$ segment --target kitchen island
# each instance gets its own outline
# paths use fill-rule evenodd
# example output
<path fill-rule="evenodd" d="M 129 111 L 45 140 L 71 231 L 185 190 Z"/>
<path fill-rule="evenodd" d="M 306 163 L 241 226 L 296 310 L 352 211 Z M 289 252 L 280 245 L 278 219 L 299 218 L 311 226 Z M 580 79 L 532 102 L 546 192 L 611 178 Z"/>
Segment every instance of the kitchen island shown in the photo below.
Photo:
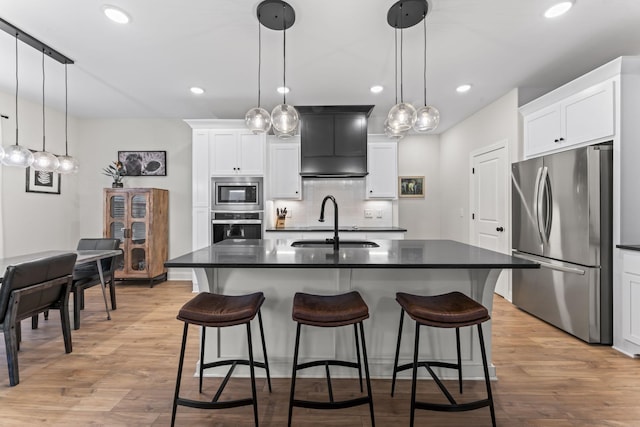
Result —
<path fill-rule="evenodd" d="M 293 295 L 299 291 L 318 294 L 335 294 L 358 290 L 369 306 L 370 318 L 364 322 L 366 340 L 372 377 L 391 378 L 400 311 L 394 295 L 398 291 L 426 295 L 440 294 L 456 290 L 465 293 L 484 305 L 491 312 L 496 280 L 503 269 L 538 268 L 539 264 L 450 240 L 373 240 L 379 247 L 367 248 L 342 246 L 337 252 L 331 247 L 292 247 L 293 240 L 274 240 L 227 240 L 167 261 L 164 266 L 172 268 L 192 268 L 196 274 L 200 290 L 233 295 L 262 291 L 266 298 L 262 310 L 269 360 L 273 376 L 290 376 L 296 327 L 291 317 Z M 352 328 L 307 328 L 301 341 L 300 358 L 352 358 L 355 354 Z M 237 358 L 247 354 L 245 333 L 238 326 L 208 332 L 205 353 L 205 362 L 217 358 Z M 426 328 L 421 344 L 421 355 L 448 361 L 455 361 L 455 330 Z M 462 328 L 461 333 L 464 378 L 482 378 L 482 364 L 477 337 L 471 335 L 471 328 Z M 401 363 L 408 362 L 412 355 L 414 327 L 410 322 L 405 322 L 401 351 Z M 483 323 L 488 357 L 491 361 L 491 321 Z M 353 371 L 336 369 L 332 376 L 352 376 Z M 455 377 L 455 371 L 445 370 L 439 373 L 445 378 Z M 318 369 L 304 374 L 322 376 L 325 371 Z M 490 366 L 491 375 L 495 378 L 495 367 Z M 212 370 L 207 370 L 207 375 L 219 374 Z"/>

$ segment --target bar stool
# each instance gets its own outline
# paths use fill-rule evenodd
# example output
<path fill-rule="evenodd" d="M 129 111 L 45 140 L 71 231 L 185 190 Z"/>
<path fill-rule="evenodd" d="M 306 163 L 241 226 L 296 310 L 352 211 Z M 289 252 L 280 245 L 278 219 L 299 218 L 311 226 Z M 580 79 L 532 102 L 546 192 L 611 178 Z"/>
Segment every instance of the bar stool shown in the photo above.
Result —
<path fill-rule="evenodd" d="M 349 293 L 339 295 L 323 296 L 300 293 L 296 293 L 293 300 L 292 318 L 297 324 L 289 406 L 288 426 L 291 426 L 293 407 L 301 407 L 315 409 L 340 409 L 369 404 L 372 426 L 375 426 L 372 394 L 363 325 L 362 321 L 369 317 L 368 307 L 358 292 L 354 291 Z M 298 364 L 298 354 L 301 328 L 302 324 L 319 327 L 334 327 L 354 325 L 354 330 L 357 359 L 357 363 L 340 360 L 319 360 Z M 363 392 L 362 381 L 362 366 L 360 354 L 360 346 L 358 334 L 358 324 L 361 342 L 367 389 L 367 396 L 348 400 L 334 401 L 330 375 L 329 366 L 340 366 L 358 369 L 360 384 L 360 391 Z M 323 401 L 314 401 L 294 399 L 297 371 L 316 366 L 325 366 L 329 397 L 329 402 Z"/>
<path fill-rule="evenodd" d="M 173 404 L 171 427 L 174 424 L 178 405 L 202 409 L 223 409 L 249 405 L 253 405 L 255 424 L 258 427 L 258 416 L 254 367 L 265 368 L 269 387 L 271 393 L 271 382 L 260 309 L 265 299 L 262 292 L 239 296 L 229 296 L 202 292 L 183 305 L 178 314 L 177 319 L 184 322 L 183 336 Z M 231 365 L 228 372 L 211 401 L 198 401 L 179 397 L 181 378 L 189 324 L 197 325 L 202 327 L 200 354 L 200 366 L 199 391 L 202 392 L 203 371 L 208 368 L 222 366 Z M 249 359 L 222 360 L 208 363 L 204 363 L 204 355 L 205 333 L 206 327 L 223 327 L 232 326 L 246 324 Z M 234 370 L 237 365 L 246 365 L 250 367 L 252 398 L 224 401 L 218 401 Z M 253 356 L 250 321 L 254 319 L 257 313 L 258 317 L 264 357 L 264 363 L 254 361 Z"/>
<path fill-rule="evenodd" d="M 458 291 L 436 296 L 420 296 L 398 292 L 395 298 L 402 308 L 400 319 L 392 382 L 391 396 L 394 396 L 396 373 L 412 368 L 411 409 L 410 426 L 414 426 L 415 410 L 420 409 L 451 412 L 467 411 L 489 406 L 493 426 L 496 426 L 495 414 L 482 329 L 481 324 L 490 319 L 487 308 Z M 459 327 L 477 325 L 487 393 L 487 398 L 471 402 L 457 403 L 454 398 L 431 367 L 440 367 L 458 370 L 459 391 L 462 395 L 462 369 L 460 351 L 460 338 Z M 449 363 L 437 361 L 418 361 L 420 326 L 425 326 L 456 329 L 457 363 Z M 440 404 L 416 401 L 417 367 L 425 367 L 450 404 Z M 413 362 L 398 367 L 399 352 L 405 311 L 416 323 Z"/>

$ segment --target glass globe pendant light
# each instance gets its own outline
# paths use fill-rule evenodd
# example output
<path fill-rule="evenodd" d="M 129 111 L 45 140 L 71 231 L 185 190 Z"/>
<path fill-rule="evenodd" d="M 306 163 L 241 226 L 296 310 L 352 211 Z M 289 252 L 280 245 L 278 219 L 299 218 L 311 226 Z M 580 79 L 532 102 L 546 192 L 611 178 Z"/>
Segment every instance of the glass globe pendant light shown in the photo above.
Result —
<path fill-rule="evenodd" d="M 292 106 L 287 104 L 286 99 L 286 89 L 283 89 L 283 103 L 275 107 L 271 113 L 271 120 L 275 135 L 279 138 L 285 139 L 295 135 L 299 124 L 299 115 L 296 109 Z M 269 3 L 281 6 L 280 17 L 280 25 L 276 29 L 283 31 L 283 87 L 286 88 L 286 29 L 292 26 L 295 20 L 295 13 L 292 7 L 287 2 L 276 0 L 265 0 L 261 5 Z M 275 19 L 277 22 L 277 14 Z"/>
<path fill-rule="evenodd" d="M 16 62 L 15 60 L 16 82 L 15 109 L 16 113 L 16 141 L 14 145 L 9 145 L 4 147 L 4 154 L 1 160 L 2 164 L 9 166 L 13 166 L 25 168 L 30 166 L 33 164 L 34 158 L 32 153 L 28 148 L 19 145 L 18 118 L 18 34 L 16 31 L 15 39 L 16 41 L 15 52 Z"/>
<path fill-rule="evenodd" d="M 249 110 L 245 116 L 245 121 L 247 128 L 251 130 L 255 134 L 267 133 L 271 127 L 271 118 L 268 111 L 260 107 L 261 93 L 261 33 L 260 12 L 258 9 L 258 38 L 259 42 L 258 69 L 258 106 Z"/>
<path fill-rule="evenodd" d="M 404 1 L 402 0 L 392 6 L 388 13 L 388 21 L 391 26 L 395 28 L 400 28 L 400 102 L 392 107 L 388 114 L 388 125 L 395 131 L 407 131 L 411 129 L 416 120 L 416 110 L 412 105 L 403 101 L 403 29 L 415 24 L 408 24 L 411 22 L 405 22 L 405 11 L 403 11 Z"/>
<path fill-rule="evenodd" d="M 48 172 L 55 172 L 59 166 L 59 161 L 57 157 L 51 153 L 46 151 L 45 113 L 45 65 L 44 61 L 45 57 L 45 53 L 43 49 L 42 54 L 42 72 L 43 80 L 42 113 L 43 135 L 43 146 L 42 151 L 34 153 L 33 157 L 34 159 L 32 167 L 37 171 Z"/>
<path fill-rule="evenodd" d="M 61 174 L 74 174 L 78 172 L 79 166 L 77 159 L 68 155 L 68 100 L 67 77 L 67 65 L 65 62 L 65 131 L 65 156 L 58 156 L 59 165 L 56 171 Z"/>
<path fill-rule="evenodd" d="M 440 120 L 440 112 L 434 107 L 428 106 L 426 100 L 426 41 L 427 43 L 426 34 L 426 14 L 423 18 L 424 48 L 424 74 L 423 72 L 424 79 L 424 102 L 423 106 L 417 109 L 416 116 L 416 121 L 413 126 L 413 129 L 418 132 L 428 132 L 436 129 Z"/>
<path fill-rule="evenodd" d="M 389 125 L 388 118 L 386 118 L 383 125 L 384 132 L 387 137 L 392 138 L 400 139 L 406 135 L 407 131 L 402 131 L 393 129 Z M 394 105 L 398 103 L 398 87 L 397 64 L 398 55 L 397 50 L 397 29 L 395 29 L 394 46 L 394 58 L 395 62 L 394 73 L 395 99 L 395 103 Z"/>

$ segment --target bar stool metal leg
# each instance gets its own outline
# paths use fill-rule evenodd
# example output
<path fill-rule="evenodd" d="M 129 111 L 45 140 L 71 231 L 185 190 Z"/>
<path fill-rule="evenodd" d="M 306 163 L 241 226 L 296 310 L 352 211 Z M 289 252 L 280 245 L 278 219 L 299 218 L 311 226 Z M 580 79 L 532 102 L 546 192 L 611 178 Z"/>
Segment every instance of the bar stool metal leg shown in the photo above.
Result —
<path fill-rule="evenodd" d="M 202 325 L 201 330 L 201 337 L 200 352 L 199 375 L 199 392 L 202 393 L 204 366 L 205 362 L 204 361 L 204 353 L 205 343 L 206 327 Z"/>
<path fill-rule="evenodd" d="M 416 400 L 417 377 L 418 359 L 419 338 L 420 328 L 420 324 L 416 322 L 415 334 L 414 351 L 413 359 L 412 376 L 411 400 L 410 417 L 410 427 L 413 427 L 415 418 Z"/>
<path fill-rule="evenodd" d="M 181 382 L 181 378 L 187 337 L 188 327 L 188 323 L 184 322 L 183 335 L 179 362 L 175 390 L 173 402 L 171 424 L 172 427 L 174 426 L 175 422 L 179 392 Z"/>
<path fill-rule="evenodd" d="M 456 336 L 457 361 L 458 369 L 458 370 L 459 391 L 461 395 L 463 393 L 462 376 L 461 352 L 460 341 L 460 332 L 459 328 L 455 328 Z"/>
<path fill-rule="evenodd" d="M 362 347 L 363 355 L 365 370 L 366 381 L 368 393 L 370 412 L 372 427 L 375 427 L 375 421 L 373 403 L 371 382 L 370 381 L 370 377 L 366 347 L 363 325 L 363 323 L 359 321 L 360 328 L 360 332 L 362 343 Z M 361 392 L 362 390 L 362 383 L 361 385 Z"/>
<path fill-rule="evenodd" d="M 255 381 L 255 374 L 253 354 L 251 331 L 250 323 L 248 321 L 246 325 L 247 329 L 247 338 L 248 344 L 249 362 L 252 394 L 254 414 L 255 424 L 256 427 L 259 425 L 258 416 L 257 397 Z"/>
<path fill-rule="evenodd" d="M 363 392 L 362 370 L 361 360 L 360 353 L 358 335 L 358 331 L 357 324 L 354 324 L 354 334 L 356 347 L 356 351 L 358 367 L 358 368 L 360 391 Z"/>
<path fill-rule="evenodd" d="M 266 347 L 264 335 L 263 324 L 261 315 L 261 311 L 258 311 L 258 316 L 261 339 L 263 351 L 265 369 L 270 393 L 272 390 L 270 372 L 268 360 Z"/>
<path fill-rule="evenodd" d="M 487 391 L 487 397 L 489 401 L 489 405 L 492 422 L 493 427 L 497 426 L 496 425 L 496 421 L 495 414 L 494 405 L 491 388 L 488 367 L 488 363 L 486 355 L 484 340 L 483 336 L 482 325 L 478 323 L 477 327 L 478 329 L 478 333 L 481 349 L 481 353 L 483 361 L 483 365 L 485 378 L 485 382 Z"/>
<path fill-rule="evenodd" d="M 403 308 L 400 315 L 399 329 L 397 339 L 397 343 L 395 357 L 393 373 L 392 377 L 392 381 L 391 396 L 394 397 L 395 386 L 398 369 L 399 355 L 403 325 L 404 313 L 405 313 Z"/>
<path fill-rule="evenodd" d="M 298 322 L 297 326 L 295 343 L 293 364 L 291 380 L 291 387 L 289 405 L 288 421 L 287 425 L 290 427 L 291 425 L 293 406 L 294 396 L 295 390 L 296 376 L 298 361 L 298 354 L 300 335 L 301 324 Z"/>

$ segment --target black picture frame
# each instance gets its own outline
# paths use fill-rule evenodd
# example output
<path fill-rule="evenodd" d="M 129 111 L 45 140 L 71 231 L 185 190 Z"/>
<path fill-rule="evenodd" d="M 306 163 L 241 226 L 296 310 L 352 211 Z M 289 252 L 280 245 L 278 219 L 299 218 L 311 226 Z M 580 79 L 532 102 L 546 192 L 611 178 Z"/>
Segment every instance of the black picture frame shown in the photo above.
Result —
<path fill-rule="evenodd" d="M 118 159 L 122 164 L 125 172 L 125 176 L 167 176 L 166 157 L 166 151 L 118 151 Z"/>
<path fill-rule="evenodd" d="M 49 194 L 61 194 L 61 177 L 59 173 L 53 172 L 36 171 L 33 167 L 27 167 L 26 172 L 26 192 Z"/>

